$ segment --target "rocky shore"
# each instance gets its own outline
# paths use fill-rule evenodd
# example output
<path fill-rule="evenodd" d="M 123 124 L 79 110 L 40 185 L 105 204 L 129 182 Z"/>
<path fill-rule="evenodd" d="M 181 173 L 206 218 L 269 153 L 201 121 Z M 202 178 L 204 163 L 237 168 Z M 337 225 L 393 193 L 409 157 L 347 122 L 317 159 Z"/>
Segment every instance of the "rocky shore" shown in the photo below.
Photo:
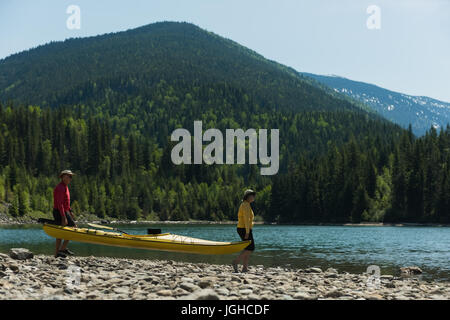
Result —
<path fill-rule="evenodd" d="M 450 282 L 427 282 L 414 278 L 402 278 L 383 274 L 378 280 L 367 274 L 358 274 L 340 273 L 334 269 L 322 270 L 318 268 L 298 269 L 274 268 L 266 268 L 262 266 L 251 266 L 248 273 L 232 273 L 232 266 L 166 261 L 121 259 L 105 257 L 79 257 L 57 258 L 41 255 L 34 256 L 26 250 L 14 250 L 7 254 L 0 254 L 0 299 L 153 299 L 284 299 L 386 299 L 391 300 L 402 299 L 450 299 Z"/>

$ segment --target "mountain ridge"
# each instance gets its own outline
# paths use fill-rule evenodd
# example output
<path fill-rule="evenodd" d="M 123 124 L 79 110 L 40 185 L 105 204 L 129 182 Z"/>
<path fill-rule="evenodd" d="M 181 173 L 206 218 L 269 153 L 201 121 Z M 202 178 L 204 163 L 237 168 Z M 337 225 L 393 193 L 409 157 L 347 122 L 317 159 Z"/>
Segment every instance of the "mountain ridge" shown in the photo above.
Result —
<path fill-rule="evenodd" d="M 360 81 L 353 80 L 336 75 L 320 75 L 303 72 L 305 76 L 310 77 L 328 86 L 337 92 L 342 93 L 367 105 L 387 119 L 402 126 L 403 128 L 407 128 L 410 123 L 415 134 L 422 135 L 432 127 L 436 129 L 445 128 L 450 121 L 450 103 L 425 96 L 416 96 L 410 95 L 384 88 L 380 86 Z"/>
<path fill-rule="evenodd" d="M 124 76 L 145 76 L 150 82 L 164 77 L 169 73 L 180 76 L 176 80 L 194 81 L 199 78 L 203 81 L 219 82 L 223 81 L 253 92 L 255 96 L 261 97 L 260 103 L 283 109 L 293 110 L 304 109 L 314 110 L 321 109 L 351 109 L 356 110 L 361 107 L 342 98 L 341 106 L 337 106 L 334 100 L 324 95 L 320 104 L 312 105 L 311 96 L 321 94 L 316 87 L 298 77 L 295 70 L 268 59 L 246 47 L 189 23 L 169 22 L 160 22 L 129 30 L 84 38 L 72 38 L 64 41 L 54 42 L 10 56 L 0 61 L 0 100 L 16 99 L 22 102 L 44 105 L 56 105 L 60 103 L 71 103 L 75 101 L 64 101 L 64 96 L 70 93 L 71 88 L 104 78 L 120 78 Z M 125 63 L 131 55 L 134 63 Z M 183 53 L 190 54 L 187 58 Z"/>

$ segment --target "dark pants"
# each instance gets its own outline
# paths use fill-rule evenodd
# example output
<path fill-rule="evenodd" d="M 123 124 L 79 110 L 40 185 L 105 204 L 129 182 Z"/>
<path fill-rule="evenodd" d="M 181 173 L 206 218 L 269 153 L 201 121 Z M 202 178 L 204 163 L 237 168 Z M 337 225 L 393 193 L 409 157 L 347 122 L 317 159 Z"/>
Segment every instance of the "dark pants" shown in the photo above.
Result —
<path fill-rule="evenodd" d="M 53 209 L 53 214 L 54 220 L 56 225 L 62 225 L 62 217 L 59 210 L 55 209 Z M 75 224 L 69 212 L 67 211 L 66 210 L 65 214 L 67 221 L 67 226 L 75 226 Z"/>
<path fill-rule="evenodd" d="M 252 229 L 250 229 L 249 236 L 249 238 L 247 239 L 245 239 L 246 229 L 244 228 L 237 228 L 237 232 L 243 241 L 246 240 L 251 240 L 251 242 L 244 250 L 254 251 L 255 247 L 254 239 L 253 236 Z"/>

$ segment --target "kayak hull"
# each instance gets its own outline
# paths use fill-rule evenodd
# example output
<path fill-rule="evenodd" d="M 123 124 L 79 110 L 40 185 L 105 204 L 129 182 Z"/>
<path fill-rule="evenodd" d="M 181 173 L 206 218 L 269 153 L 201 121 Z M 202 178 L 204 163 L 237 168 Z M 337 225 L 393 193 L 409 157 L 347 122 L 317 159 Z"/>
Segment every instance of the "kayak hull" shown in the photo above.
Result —
<path fill-rule="evenodd" d="M 44 224 L 43 229 L 46 234 L 54 238 L 86 243 L 113 246 L 154 250 L 200 254 L 231 254 L 244 250 L 250 243 L 250 241 L 228 242 L 220 242 L 175 235 L 169 233 L 150 235 L 129 235 L 113 232 L 107 232 L 100 230 L 93 229 L 57 226 L 59 225 Z"/>

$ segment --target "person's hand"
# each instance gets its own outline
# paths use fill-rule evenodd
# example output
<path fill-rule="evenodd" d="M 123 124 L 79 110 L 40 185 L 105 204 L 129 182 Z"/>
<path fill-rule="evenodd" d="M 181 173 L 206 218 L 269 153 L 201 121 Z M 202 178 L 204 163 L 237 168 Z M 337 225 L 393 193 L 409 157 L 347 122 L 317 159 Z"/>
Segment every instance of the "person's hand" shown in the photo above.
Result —
<path fill-rule="evenodd" d="M 62 225 L 65 226 L 68 224 L 67 218 L 64 216 L 62 220 Z"/>
<path fill-rule="evenodd" d="M 77 225 L 75 220 L 74 215 L 71 210 L 70 213 L 72 220 L 74 224 L 75 225 L 73 227 L 77 228 Z"/>
<path fill-rule="evenodd" d="M 249 233 L 246 233 L 244 238 L 246 241 L 249 237 Z"/>

